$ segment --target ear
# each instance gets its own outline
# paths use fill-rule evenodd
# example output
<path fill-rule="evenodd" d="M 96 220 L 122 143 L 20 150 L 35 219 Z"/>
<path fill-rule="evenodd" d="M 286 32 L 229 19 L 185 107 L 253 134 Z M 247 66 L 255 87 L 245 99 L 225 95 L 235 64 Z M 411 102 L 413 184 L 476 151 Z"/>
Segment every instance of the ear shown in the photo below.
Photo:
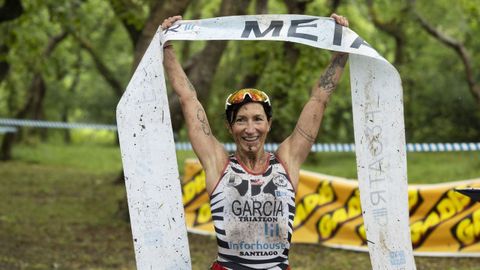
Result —
<path fill-rule="evenodd" d="M 268 122 L 268 127 L 269 127 L 268 131 L 272 130 L 271 129 L 272 123 L 272 118 L 270 118 Z"/>

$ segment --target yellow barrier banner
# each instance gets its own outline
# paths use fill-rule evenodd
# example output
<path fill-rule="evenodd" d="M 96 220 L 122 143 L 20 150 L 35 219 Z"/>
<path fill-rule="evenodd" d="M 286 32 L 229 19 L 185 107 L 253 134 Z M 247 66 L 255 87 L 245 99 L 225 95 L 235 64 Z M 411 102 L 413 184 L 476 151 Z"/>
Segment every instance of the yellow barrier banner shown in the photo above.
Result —
<path fill-rule="evenodd" d="M 480 257 L 480 204 L 455 191 L 455 188 L 480 187 L 480 178 L 469 180 L 439 184 L 421 185 L 409 185 L 409 202 L 410 226 L 413 250 L 416 255 L 441 256 L 465 256 Z M 364 228 L 358 183 L 354 180 L 301 170 L 299 183 L 296 195 L 296 213 L 294 221 L 293 243 L 320 243 L 327 246 L 346 249 L 368 251 L 366 235 Z M 185 167 L 182 187 L 187 227 L 192 232 L 203 233 L 215 235 L 209 204 L 209 199 L 205 187 L 205 174 L 198 160 L 188 159 L 185 163 Z M 374 215 L 379 223 L 385 222 L 387 217 L 380 208 Z"/>

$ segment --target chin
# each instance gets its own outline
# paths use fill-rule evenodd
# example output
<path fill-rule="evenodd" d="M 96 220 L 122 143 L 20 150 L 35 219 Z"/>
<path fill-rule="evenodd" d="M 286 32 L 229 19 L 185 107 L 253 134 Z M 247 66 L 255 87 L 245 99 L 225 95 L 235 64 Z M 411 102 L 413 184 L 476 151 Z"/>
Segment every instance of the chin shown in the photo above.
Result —
<path fill-rule="evenodd" d="M 243 146 L 244 151 L 249 152 L 258 152 L 260 149 L 261 145 L 260 144 L 248 145 L 248 144 Z"/>

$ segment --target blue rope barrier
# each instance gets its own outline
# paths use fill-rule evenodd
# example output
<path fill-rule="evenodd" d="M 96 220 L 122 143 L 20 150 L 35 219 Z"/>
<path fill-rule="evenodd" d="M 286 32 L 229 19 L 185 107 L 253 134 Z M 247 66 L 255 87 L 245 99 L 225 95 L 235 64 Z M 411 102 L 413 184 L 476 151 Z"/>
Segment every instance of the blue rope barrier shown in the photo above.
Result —
<path fill-rule="evenodd" d="M 53 128 L 76 129 L 88 129 L 109 130 L 116 131 L 117 129 L 115 125 L 94 124 L 84 123 L 71 123 L 47 121 L 33 120 L 7 119 L 0 119 L 0 133 L 13 132 L 17 131 L 16 127 L 25 126 L 41 128 Z M 476 142 L 462 143 L 457 142 L 453 143 L 408 143 L 406 146 L 408 152 L 441 152 L 464 151 L 480 151 L 480 142 Z M 355 144 L 326 143 L 322 143 L 320 144 L 313 144 L 311 151 L 314 152 L 355 152 Z M 180 142 L 176 143 L 176 150 L 187 151 L 192 150 L 191 144 L 187 142 Z M 267 143 L 264 147 L 266 151 L 274 152 L 278 148 L 278 144 L 274 143 Z M 224 143 L 225 147 L 227 151 L 232 152 L 236 150 L 236 145 L 233 143 Z"/>
<path fill-rule="evenodd" d="M 408 143 L 406 147 L 408 152 L 442 152 L 465 151 L 480 151 L 480 143 Z M 311 152 L 355 152 L 355 144 L 330 144 L 325 143 L 323 144 L 314 144 L 312 147 Z M 184 151 L 192 150 L 192 147 L 190 143 L 180 142 L 176 144 L 176 149 Z M 265 150 L 270 152 L 274 151 L 278 148 L 278 144 L 271 143 L 267 143 L 264 147 Z M 236 150 L 236 145 L 232 143 L 225 143 L 224 145 L 227 151 L 232 152 Z"/>
<path fill-rule="evenodd" d="M 31 120 L 9 119 L 0 119 L 0 125 L 17 126 L 25 126 L 41 128 L 52 128 L 75 129 L 88 129 L 111 130 L 115 130 L 117 129 L 115 125 L 94 124 L 82 123 L 73 123 L 57 122 L 49 121 Z"/>

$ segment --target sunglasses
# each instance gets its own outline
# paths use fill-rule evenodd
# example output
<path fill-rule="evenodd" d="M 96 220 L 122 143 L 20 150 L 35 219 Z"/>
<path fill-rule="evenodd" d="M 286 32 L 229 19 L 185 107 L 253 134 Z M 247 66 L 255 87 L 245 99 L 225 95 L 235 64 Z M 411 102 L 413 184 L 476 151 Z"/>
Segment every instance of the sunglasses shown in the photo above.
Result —
<path fill-rule="evenodd" d="M 270 107 L 271 105 L 270 100 L 266 93 L 256 89 L 249 88 L 245 89 L 242 89 L 235 92 L 231 94 L 227 97 L 226 102 L 225 108 L 226 110 L 228 106 L 240 103 L 244 101 L 247 96 L 254 102 L 260 102 L 267 103 Z"/>

